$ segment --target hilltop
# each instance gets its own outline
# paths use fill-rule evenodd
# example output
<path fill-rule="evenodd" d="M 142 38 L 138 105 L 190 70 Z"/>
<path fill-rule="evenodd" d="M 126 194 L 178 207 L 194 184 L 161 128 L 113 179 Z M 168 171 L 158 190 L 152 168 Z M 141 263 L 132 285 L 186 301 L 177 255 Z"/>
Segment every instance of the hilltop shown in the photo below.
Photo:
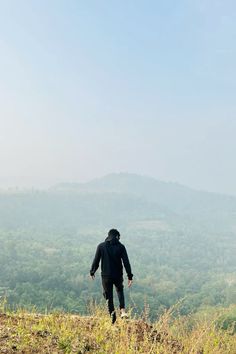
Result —
<path fill-rule="evenodd" d="M 166 354 L 190 353 L 195 354 L 211 353 L 220 354 L 235 354 L 236 338 L 232 331 L 232 326 L 226 330 L 222 329 L 219 314 L 200 318 L 186 317 L 174 319 L 170 311 L 165 313 L 157 322 L 151 324 L 143 319 L 132 319 L 125 321 L 118 319 L 115 325 L 111 325 L 110 320 L 103 309 L 96 309 L 94 316 L 83 316 L 58 313 L 46 315 L 18 311 L 17 313 L 0 313 L 0 352 L 4 354 L 21 353 L 27 354 L 40 353 L 44 354 L 69 353 L 81 354 L 86 353 L 109 354 L 131 354 L 135 353 Z"/>

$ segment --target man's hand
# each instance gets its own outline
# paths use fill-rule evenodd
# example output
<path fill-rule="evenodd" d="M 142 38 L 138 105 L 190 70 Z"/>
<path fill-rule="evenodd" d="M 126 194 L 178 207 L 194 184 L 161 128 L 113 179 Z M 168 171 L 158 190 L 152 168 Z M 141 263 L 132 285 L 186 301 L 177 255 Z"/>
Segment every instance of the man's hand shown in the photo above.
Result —
<path fill-rule="evenodd" d="M 95 279 L 95 275 L 92 275 L 90 276 L 93 281 Z"/>
<path fill-rule="evenodd" d="M 130 288 L 132 286 L 133 280 L 128 279 L 128 287 Z"/>

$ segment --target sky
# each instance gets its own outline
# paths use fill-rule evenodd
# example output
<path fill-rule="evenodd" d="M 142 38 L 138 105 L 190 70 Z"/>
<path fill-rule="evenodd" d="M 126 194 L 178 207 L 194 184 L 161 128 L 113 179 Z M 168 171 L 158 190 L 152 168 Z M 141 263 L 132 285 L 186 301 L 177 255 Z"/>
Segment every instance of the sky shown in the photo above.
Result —
<path fill-rule="evenodd" d="M 198 189 L 236 195 L 236 2 L 232 0 L 180 0 L 117 1 L 63 0 L 0 0 L 0 188 L 13 187 L 45 187 L 62 182 L 83 182 L 109 173 L 128 172 L 151 176 L 160 180 L 176 182 Z"/>

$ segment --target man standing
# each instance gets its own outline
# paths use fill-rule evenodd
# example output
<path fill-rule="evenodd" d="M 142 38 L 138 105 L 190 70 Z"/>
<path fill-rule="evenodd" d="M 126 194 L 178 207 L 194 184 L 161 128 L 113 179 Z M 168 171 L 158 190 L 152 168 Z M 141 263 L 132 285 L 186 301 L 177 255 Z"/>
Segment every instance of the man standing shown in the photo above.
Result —
<path fill-rule="evenodd" d="M 123 265 L 124 265 L 128 278 L 128 287 L 132 286 L 132 280 L 133 276 L 126 249 L 124 245 L 119 242 L 120 236 L 119 230 L 112 229 L 108 232 L 108 236 L 105 240 L 105 242 L 100 243 L 97 248 L 90 272 L 92 279 L 94 279 L 96 270 L 98 269 L 100 260 L 101 260 L 101 269 L 102 283 L 104 291 L 103 294 L 108 303 L 108 308 L 113 324 L 116 320 L 116 315 L 114 307 L 113 298 L 113 285 L 115 285 L 119 301 L 121 313 L 121 318 L 127 318 L 128 316 L 125 310 L 125 304 L 123 286 Z"/>

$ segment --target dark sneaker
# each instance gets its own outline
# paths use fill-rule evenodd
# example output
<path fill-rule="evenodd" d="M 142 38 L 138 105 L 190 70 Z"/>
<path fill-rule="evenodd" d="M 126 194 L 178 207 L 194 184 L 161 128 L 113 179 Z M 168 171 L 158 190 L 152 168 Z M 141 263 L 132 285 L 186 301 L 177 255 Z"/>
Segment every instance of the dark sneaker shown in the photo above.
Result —
<path fill-rule="evenodd" d="M 116 313 L 114 310 L 111 314 L 112 325 L 113 324 L 116 322 Z"/>

